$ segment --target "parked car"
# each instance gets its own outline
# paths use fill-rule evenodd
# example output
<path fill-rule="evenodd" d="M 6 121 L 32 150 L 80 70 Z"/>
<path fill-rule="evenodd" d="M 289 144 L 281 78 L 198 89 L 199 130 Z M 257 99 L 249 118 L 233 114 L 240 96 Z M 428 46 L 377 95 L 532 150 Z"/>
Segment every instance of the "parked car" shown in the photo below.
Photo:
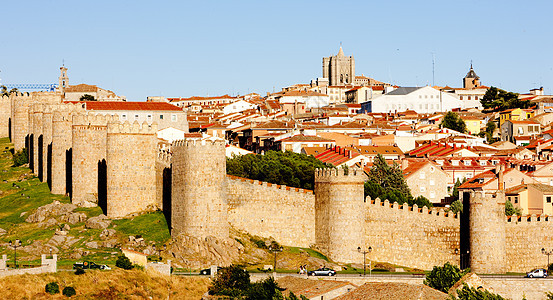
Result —
<path fill-rule="evenodd" d="M 546 269 L 536 269 L 527 273 L 525 277 L 530 278 L 545 278 L 549 275 L 548 274 Z"/>
<path fill-rule="evenodd" d="M 308 276 L 334 276 L 336 275 L 336 271 L 333 270 L 325 267 L 326 268 L 320 268 L 316 270 L 308 271 Z"/>
<path fill-rule="evenodd" d="M 202 275 L 211 275 L 211 268 L 209 268 L 201 270 L 199 274 Z M 221 269 L 221 267 L 217 267 L 217 271 L 220 271 Z"/>
<path fill-rule="evenodd" d="M 107 270 L 111 270 L 111 268 L 109 266 L 105 265 L 100 265 L 93 262 L 87 261 L 83 262 L 78 262 L 73 264 L 73 269 L 81 268 L 82 269 L 94 269 Z"/>

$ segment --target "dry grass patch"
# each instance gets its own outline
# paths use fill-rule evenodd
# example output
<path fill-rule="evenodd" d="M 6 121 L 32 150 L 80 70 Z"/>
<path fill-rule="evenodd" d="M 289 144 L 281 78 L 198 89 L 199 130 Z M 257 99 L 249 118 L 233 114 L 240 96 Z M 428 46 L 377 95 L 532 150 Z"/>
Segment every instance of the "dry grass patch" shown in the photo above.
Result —
<path fill-rule="evenodd" d="M 112 271 L 87 270 L 84 275 L 76 275 L 72 272 L 63 272 L 35 275 L 22 275 L 5 277 L 0 280 L 0 288 L 3 292 L 1 297 L 5 299 L 67 299 L 61 292 L 65 286 L 71 286 L 75 288 L 77 295 L 72 299 L 167 299 L 169 295 L 174 299 L 200 299 L 202 294 L 206 292 L 210 283 L 210 279 L 197 277 L 163 276 L 154 271 L 126 270 L 117 269 Z M 55 281 L 60 285 L 60 294 L 51 296 L 45 292 L 45 284 Z"/>

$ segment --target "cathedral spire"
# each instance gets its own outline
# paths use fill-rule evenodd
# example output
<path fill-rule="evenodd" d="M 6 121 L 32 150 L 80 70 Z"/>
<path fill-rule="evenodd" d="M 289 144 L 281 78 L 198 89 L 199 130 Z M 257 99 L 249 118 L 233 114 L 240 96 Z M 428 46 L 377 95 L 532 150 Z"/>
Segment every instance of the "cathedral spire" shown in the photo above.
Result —
<path fill-rule="evenodd" d="M 340 56 L 345 56 L 344 52 L 343 51 L 342 46 L 340 46 L 339 51 L 337 55 Z"/>

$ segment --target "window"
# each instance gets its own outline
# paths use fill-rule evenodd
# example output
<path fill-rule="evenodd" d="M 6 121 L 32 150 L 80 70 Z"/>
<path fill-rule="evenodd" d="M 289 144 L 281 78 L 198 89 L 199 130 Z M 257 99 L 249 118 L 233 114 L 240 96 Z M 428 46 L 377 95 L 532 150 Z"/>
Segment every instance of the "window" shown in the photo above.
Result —
<path fill-rule="evenodd" d="M 164 116 L 162 115 L 160 115 L 160 120 L 163 120 L 164 118 Z"/>
<path fill-rule="evenodd" d="M 469 160 L 465 160 L 464 163 L 465 166 L 471 166 L 471 163 L 473 163 Z"/>
<path fill-rule="evenodd" d="M 148 121 L 151 121 L 152 120 L 152 116 L 153 115 L 149 114 L 147 116 Z"/>
<path fill-rule="evenodd" d="M 515 204 L 518 203 L 518 196 L 515 196 L 514 198 L 514 202 Z"/>
<path fill-rule="evenodd" d="M 552 197 L 551 196 L 547 196 L 546 199 L 546 201 L 547 203 L 551 203 L 551 199 Z"/>
<path fill-rule="evenodd" d="M 433 191 L 430 192 L 430 197 L 431 199 L 435 198 L 435 192 Z"/>
<path fill-rule="evenodd" d="M 472 173 L 468 172 L 466 173 L 465 174 L 465 178 L 471 178 L 472 177 Z"/>
<path fill-rule="evenodd" d="M 463 100 L 463 96 L 460 96 L 460 100 Z"/>
<path fill-rule="evenodd" d="M 471 100 L 471 96 L 468 96 L 468 100 Z"/>
<path fill-rule="evenodd" d="M 127 115 L 126 114 L 122 114 L 121 116 L 121 120 L 127 120 Z"/>
<path fill-rule="evenodd" d="M 425 179 L 426 178 L 425 173 L 426 172 L 421 171 L 419 174 L 420 179 Z"/>
<path fill-rule="evenodd" d="M 426 189 L 425 186 L 420 186 L 420 192 L 423 193 L 427 190 Z"/>
<path fill-rule="evenodd" d="M 135 114 L 134 118 L 135 116 L 135 120 L 138 120 L 139 119 L 139 115 L 137 114 Z"/>
<path fill-rule="evenodd" d="M 429 184 L 430 186 L 434 186 L 435 184 L 435 182 L 432 178 L 430 181 L 429 179 Z"/>
<path fill-rule="evenodd" d="M 286 144 L 285 146 L 285 150 L 290 151 L 292 151 L 292 144 Z"/>

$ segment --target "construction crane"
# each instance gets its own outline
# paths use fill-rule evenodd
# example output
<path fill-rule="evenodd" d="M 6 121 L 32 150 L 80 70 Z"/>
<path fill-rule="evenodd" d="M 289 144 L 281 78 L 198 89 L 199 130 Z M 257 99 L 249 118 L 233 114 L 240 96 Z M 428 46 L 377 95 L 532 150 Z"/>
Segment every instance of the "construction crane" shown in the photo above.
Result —
<path fill-rule="evenodd" d="M 43 90 L 54 91 L 60 85 L 56 84 L 0 84 L 6 86 L 7 89 L 10 90 L 14 88 L 20 90 Z"/>

